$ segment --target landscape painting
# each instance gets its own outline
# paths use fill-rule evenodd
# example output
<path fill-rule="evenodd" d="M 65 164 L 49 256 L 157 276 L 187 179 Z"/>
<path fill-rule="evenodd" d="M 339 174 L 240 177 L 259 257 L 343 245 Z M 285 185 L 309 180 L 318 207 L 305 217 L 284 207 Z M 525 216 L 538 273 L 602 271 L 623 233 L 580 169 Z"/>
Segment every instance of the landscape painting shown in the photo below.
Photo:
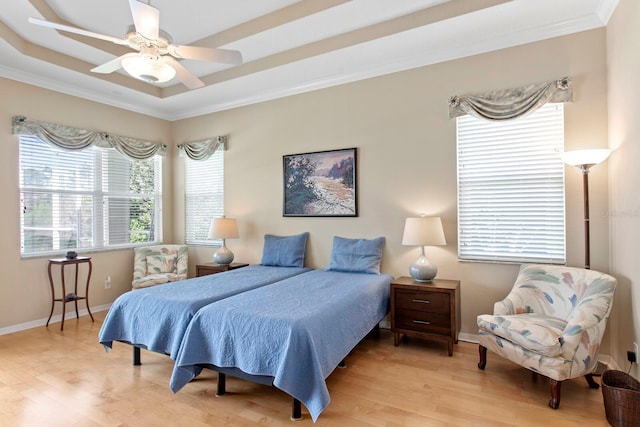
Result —
<path fill-rule="evenodd" d="M 297 154 L 283 156 L 284 182 L 284 197 L 283 216 L 357 216 L 357 201 L 356 148 L 345 149 Z"/>

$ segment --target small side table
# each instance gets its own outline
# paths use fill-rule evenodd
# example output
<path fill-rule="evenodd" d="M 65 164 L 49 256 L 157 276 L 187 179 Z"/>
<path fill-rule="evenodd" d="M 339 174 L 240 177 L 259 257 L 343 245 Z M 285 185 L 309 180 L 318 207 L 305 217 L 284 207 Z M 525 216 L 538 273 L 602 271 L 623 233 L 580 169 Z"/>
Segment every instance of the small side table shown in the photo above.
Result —
<path fill-rule="evenodd" d="M 394 345 L 398 347 L 401 334 L 409 335 L 427 339 L 444 341 L 448 343 L 448 355 L 453 356 L 453 345 L 458 342 L 458 335 L 460 331 L 460 281 L 454 280 L 435 279 L 428 283 L 416 282 L 412 277 L 399 277 L 391 282 L 390 294 L 391 316 L 391 330 L 394 334 Z"/>
<path fill-rule="evenodd" d="M 94 319 L 90 309 L 88 297 L 90 280 L 92 271 L 91 257 L 78 257 L 74 259 L 62 258 L 49 259 L 48 272 L 52 295 L 52 305 L 50 314 L 46 324 L 47 327 L 52 316 L 56 302 L 62 302 L 62 317 L 60 330 L 63 331 L 66 311 L 66 303 L 74 301 L 75 307 L 76 317 L 79 318 L 78 307 L 78 300 L 85 300 L 87 309 L 93 323 Z M 85 288 L 85 296 L 78 296 L 78 276 L 79 264 L 88 263 L 88 270 Z M 64 270 L 66 265 L 75 265 L 75 273 L 74 292 L 67 294 L 66 290 Z M 60 266 L 61 284 L 62 297 L 56 299 L 56 295 L 52 271 L 52 267 L 55 265 Z"/>
<path fill-rule="evenodd" d="M 206 276 L 207 275 L 219 273 L 240 268 L 245 267 L 249 265 L 248 263 L 233 263 L 226 265 L 221 265 L 214 262 L 208 262 L 210 263 L 196 264 L 196 277 Z"/>

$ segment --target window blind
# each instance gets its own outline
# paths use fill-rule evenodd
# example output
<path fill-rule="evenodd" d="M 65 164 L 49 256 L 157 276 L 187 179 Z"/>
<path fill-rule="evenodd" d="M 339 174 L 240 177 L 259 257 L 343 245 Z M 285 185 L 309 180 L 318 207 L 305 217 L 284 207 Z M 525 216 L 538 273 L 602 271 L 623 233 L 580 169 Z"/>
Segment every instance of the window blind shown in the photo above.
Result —
<path fill-rule="evenodd" d="M 531 115 L 515 120 L 498 122 L 477 119 L 470 116 L 458 117 L 457 123 L 458 185 L 458 255 L 460 260 L 522 263 L 527 262 L 561 264 L 565 263 L 565 222 L 564 167 L 561 156 L 564 148 L 564 123 L 563 104 L 547 104 Z"/>
<path fill-rule="evenodd" d="M 125 247 L 144 242 L 159 242 L 161 238 L 161 164 L 158 156 L 142 161 L 131 160 L 112 149 L 99 148 L 94 146 L 79 150 L 65 150 L 53 147 L 34 136 L 20 135 L 21 254 L 25 256 L 64 252 L 73 249 L 95 250 L 104 248 Z"/>
<path fill-rule="evenodd" d="M 221 147 L 206 160 L 193 160 L 185 157 L 185 226 L 186 244 L 212 245 L 220 242 L 209 239 L 208 235 L 211 222 L 213 218 L 224 216 L 224 151 Z"/>

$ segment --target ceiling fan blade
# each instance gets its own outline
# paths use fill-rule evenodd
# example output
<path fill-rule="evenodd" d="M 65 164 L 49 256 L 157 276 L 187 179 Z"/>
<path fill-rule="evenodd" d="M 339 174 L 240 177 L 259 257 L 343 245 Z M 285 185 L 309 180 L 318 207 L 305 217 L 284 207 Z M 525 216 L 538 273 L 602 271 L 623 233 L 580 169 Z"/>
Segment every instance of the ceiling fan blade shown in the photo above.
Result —
<path fill-rule="evenodd" d="M 129 0 L 130 7 L 134 22 L 135 27 L 137 32 L 146 38 L 152 40 L 158 39 L 159 35 L 159 10 L 152 6 L 135 0 Z"/>
<path fill-rule="evenodd" d="M 90 70 L 93 72 L 98 73 L 108 74 L 118 70 L 122 67 L 122 62 L 125 58 L 134 56 L 138 56 L 140 54 L 132 52 L 115 58 L 114 59 L 96 67 Z"/>
<path fill-rule="evenodd" d="M 168 46 L 168 50 L 171 55 L 177 58 L 186 59 L 198 60 L 238 65 L 242 63 L 242 56 L 239 51 L 222 49 L 192 46 L 172 45 L 174 44 Z"/>
<path fill-rule="evenodd" d="M 188 88 L 191 89 L 195 89 L 203 87 L 204 83 L 197 77 L 188 70 L 179 62 L 170 56 L 162 56 L 160 60 L 168 64 L 174 68 L 176 72 L 176 78 Z"/>
<path fill-rule="evenodd" d="M 112 42 L 116 44 L 123 45 L 127 46 L 127 40 L 100 34 L 81 29 L 60 24 L 51 22 L 36 18 L 31 17 L 27 20 L 31 23 L 42 26 L 86 36 Z"/>

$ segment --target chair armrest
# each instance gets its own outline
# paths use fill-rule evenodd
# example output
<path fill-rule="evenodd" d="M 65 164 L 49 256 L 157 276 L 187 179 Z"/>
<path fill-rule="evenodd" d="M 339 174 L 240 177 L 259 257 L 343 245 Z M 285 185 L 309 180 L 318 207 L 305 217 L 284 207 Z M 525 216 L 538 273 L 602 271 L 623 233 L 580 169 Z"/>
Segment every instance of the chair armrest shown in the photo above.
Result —
<path fill-rule="evenodd" d="M 507 315 L 516 314 L 513 303 L 508 297 L 500 301 L 499 301 L 494 304 L 494 308 L 493 315 Z"/>
<path fill-rule="evenodd" d="M 605 327 L 611 308 L 611 299 L 606 295 L 597 295 L 597 296 L 586 298 L 579 302 L 569 317 L 567 325 L 560 339 L 562 344 L 562 355 L 568 360 L 572 360 L 580 347 L 598 347 L 603 337 Z"/>

